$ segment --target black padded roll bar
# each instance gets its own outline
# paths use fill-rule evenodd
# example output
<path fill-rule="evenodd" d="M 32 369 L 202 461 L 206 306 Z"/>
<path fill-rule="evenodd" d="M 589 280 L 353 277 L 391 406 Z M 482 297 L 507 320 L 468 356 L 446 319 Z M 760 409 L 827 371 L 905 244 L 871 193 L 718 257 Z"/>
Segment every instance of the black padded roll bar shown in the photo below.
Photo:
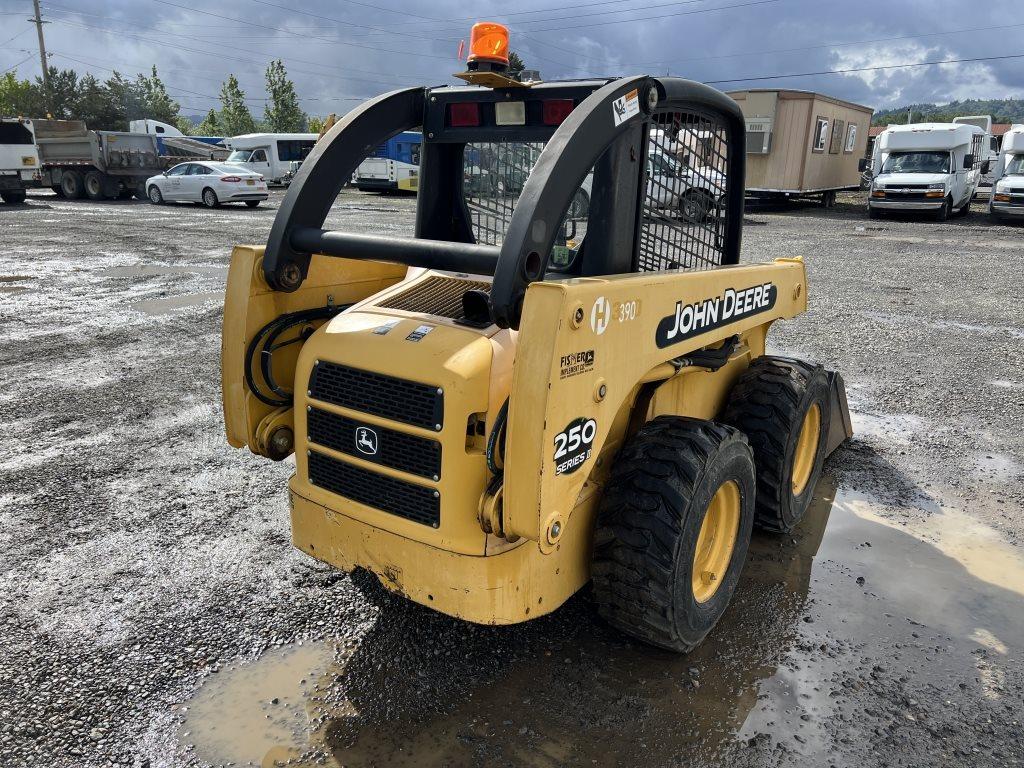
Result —
<path fill-rule="evenodd" d="M 306 227 L 291 230 L 290 245 L 296 251 L 304 253 L 316 253 L 346 258 L 372 260 L 400 263 L 411 266 L 492 276 L 498 261 L 500 249 L 496 246 L 414 238 L 416 239 L 356 234 Z"/>
<path fill-rule="evenodd" d="M 298 171 L 280 207 L 269 236 L 263 261 L 264 276 L 270 286 L 276 290 L 287 292 L 296 290 L 307 275 L 311 251 L 296 249 L 291 233 L 299 228 L 321 228 L 342 186 L 349 181 L 359 164 L 382 142 L 404 131 L 422 125 L 425 88 L 417 87 L 388 93 L 366 102 L 345 115 L 315 146 Z M 337 140 L 344 131 L 344 140 Z"/>

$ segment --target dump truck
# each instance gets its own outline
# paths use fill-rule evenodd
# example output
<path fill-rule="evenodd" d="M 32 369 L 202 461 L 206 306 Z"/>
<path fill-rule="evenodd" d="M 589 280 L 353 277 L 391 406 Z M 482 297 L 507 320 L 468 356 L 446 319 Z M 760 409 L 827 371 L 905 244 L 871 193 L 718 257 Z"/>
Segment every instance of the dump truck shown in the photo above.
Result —
<path fill-rule="evenodd" d="M 743 114 L 731 98 L 705 85 L 673 76 L 522 83 L 507 75 L 508 30 L 495 23 L 473 27 L 466 85 L 404 88 L 369 100 L 343 117 L 314 148 L 283 199 L 266 245 L 238 245 L 231 255 L 222 332 L 222 395 L 228 443 L 276 461 L 295 455 L 288 495 L 294 546 L 344 571 L 362 571 L 389 591 L 462 620 L 494 625 L 524 622 L 553 611 L 590 582 L 597 610 L 613 626 L 648 643 L 684 653 L 701 642 L 723 613 L 738 584 L 753 526 L 790 532 L 806 512 L 826 456 L 852 433 L 842 377 L 814 362 L 765 354 L 772 326 L 808 310 L 808 274 L 800 257 L 741 265 L 745 163 Z M 414 236 L 369 235 L 322 228 L 336 196 L 371 147 L 418 125 L 423 130 Z M 715 168 L 720 191 L 700 218 L 684 215 L 682 198 L 648 183 L 648 150 L 701 145 L 705 168 Z M 492 195 L 467 186 L 464 168 L 484 145 L 514 176 L 523 143 L 541 148 L 518 196 L 497 206 Z M 574 198 L 589 178 L 590 204 L 584 219 L 570 216 Z"/>
<path fill-rule="evenodd" d="M 155 134 L 90 130 L 82 120 L 32 120 L 41 163 L 40 184 L 69 199 L 87 198 L 94 200 L 136 196 L 145 199 L 144 181 L 179 160 L 160 157 Z"/>

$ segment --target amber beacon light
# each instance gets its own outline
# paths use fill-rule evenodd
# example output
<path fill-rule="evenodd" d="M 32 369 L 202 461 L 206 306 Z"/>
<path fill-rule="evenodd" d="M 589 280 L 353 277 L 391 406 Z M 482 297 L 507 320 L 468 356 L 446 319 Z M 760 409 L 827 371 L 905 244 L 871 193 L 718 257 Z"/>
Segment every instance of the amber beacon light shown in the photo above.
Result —
<path fill-rule="evenodd" d="M 471 29 L 470 53 L 468 59 L 468 63 L 481 63 L 485 62 L 507 66 L 509 62 L 509 29 L 503 25 L 492 22 L 478 22 Z"/>

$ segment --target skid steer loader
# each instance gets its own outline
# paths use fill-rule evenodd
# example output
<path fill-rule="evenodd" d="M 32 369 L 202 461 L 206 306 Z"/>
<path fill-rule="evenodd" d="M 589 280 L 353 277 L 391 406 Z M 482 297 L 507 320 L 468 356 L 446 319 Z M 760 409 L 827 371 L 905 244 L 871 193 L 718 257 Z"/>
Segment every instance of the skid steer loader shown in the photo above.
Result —
<path fill-rule="evenodd" d="M 228 442 L 274 460 L 296 455 L 289 495 L 294 546 L 339 569 L 370 571 L 389 590 L 455 617 L 486 624 L 518 623 L 551 612 L 591 580 L 597 609 L 614 627 L 652 644 L 684 652 L 700 642 L 726 609 L 744 562 L 753 524 L 785 533 L 802 519 L 826 455 L 852 433 L 842 378 L 816 364 L 764 354 L 771 324 L 807 309 L 806 272 L 799 257 L 740 266 L 744 187 L 744 119 L 735 102 L 712 88 L 680 78 L 639 76 L 585 81 L 519 83 L 503 71 L 501 41 L 479 54 L 476 30 L 465 86 L 403 88 L 368 101 L 339 120 L 309 154 L 283 200 L 266 246 L 237 246 L 231 259 L 223 327 L 223 400 Z M 325 218 L 344 183 L 372 148 L 402 131 L 423 126 L 414 238 L 323 230 Z"/>

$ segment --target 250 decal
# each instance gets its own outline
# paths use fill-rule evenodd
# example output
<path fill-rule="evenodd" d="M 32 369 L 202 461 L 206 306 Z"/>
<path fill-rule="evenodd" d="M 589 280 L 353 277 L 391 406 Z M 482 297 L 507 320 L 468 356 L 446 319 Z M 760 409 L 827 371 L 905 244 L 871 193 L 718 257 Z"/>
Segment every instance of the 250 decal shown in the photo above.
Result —
<path fill-rule="evenodd" d="M 575 419 L 561 432 L 555 435 L 554 441 L 555 447 L 554 459 L 556 475 L 569 474 L 573 473 L 589 459 L 592 453 L 592 445 L 596 435 L 597 425 L 594 419 L 580 417 Z"/>

